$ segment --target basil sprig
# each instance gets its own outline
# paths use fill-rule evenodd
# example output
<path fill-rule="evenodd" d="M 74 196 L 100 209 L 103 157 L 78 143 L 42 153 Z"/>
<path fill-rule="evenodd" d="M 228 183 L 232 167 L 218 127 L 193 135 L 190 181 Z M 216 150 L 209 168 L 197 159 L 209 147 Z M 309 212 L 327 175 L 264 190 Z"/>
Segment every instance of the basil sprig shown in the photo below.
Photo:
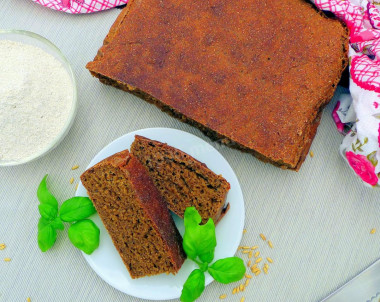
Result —
<path fill-rule="evenodd" d="M 70 240 L 74 246 L 88 254 L 91 254 L 99 245 L 100 231 L 96 224 L 87 218 L 96 212 L 96 211 L 91 201 L 88 197 L 74 197 L 67 200 L 62 204 L 60 209 L 59 209 L 57 200 L 47 188 L 46 180 L 48 175 L 45 175 L 40 184 L 37 191 L 37 196 L 40 203 L 38 207 L 41 216 L 38 225 L 38 245 L 42 252 L 45 252 L 53 246 L 57 237 L 57 230 L 64 230 L 64 226 L 63 222 L 76 222 L 70 225 L 68 233 Z"/>
<path fill-rule="evenodd" d="M 218 260 L 209 266 L 214 257 L 214 253 L 217 242 L 216 243 L 215 226 L 213 220 L 209 219 L 206 224 L 200 225 L 202 218 L 194 207 L 190 207 L 185 210 L 184 219 L 185 231 L 183 239 L 183 247 L 188 257 L 199 265 L 199 269 L 193 270 L 184 284 L 180 298 L 181 302 L 191 302 L 200 297 L 205 287 L 205 273 L 207 270 L 216 281 L 226 284 L 240 280 L 244 277 L 246 270 L 243 260 L 238 257 L 230 257 Z"/>

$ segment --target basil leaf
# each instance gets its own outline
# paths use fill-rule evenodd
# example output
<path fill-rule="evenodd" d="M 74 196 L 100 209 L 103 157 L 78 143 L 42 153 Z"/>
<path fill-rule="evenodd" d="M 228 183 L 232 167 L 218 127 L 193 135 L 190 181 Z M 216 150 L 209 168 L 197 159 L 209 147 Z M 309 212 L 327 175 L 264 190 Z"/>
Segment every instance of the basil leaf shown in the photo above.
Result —
<path fill-rule="evenodd" d="M 199 225 L 201 223 L 202 219 L 200 215 L 196 209 L 194 208 L 196 207 L 187 207 L 184 214 L 184 220 L 185 228 L 188 227 Z"/>
<path fill-rule="evenodd" d="M 246 268 L 242 259 L 237 257 L 230 257 L 228 258 L 221 259 L 213 263 L 210 267 L 209 265 L 208 271 L 213 278 L 218 282 L 226 284 L 237 281 L 242 279 L 246 271 Z"/>
<path fill-rule="evenodd" d="M 49 221 L 42 217 L 41 217 L 38 224 L 38 245 L 42 252 L 46 252 L 48 250 L 53 246 L 55 242 L 57 237 L 57 233 L 53 226 L 49 223 Z"/>
<path fill-rule="evenodd" d="M 94 222 L 88 219 L 86 219 L 77 222 L 71 225 L 68 231 L 68 235 L 70 240 L 73 244 L 73 245 L 87 254 L 91 254 L 99 245 L 99 241 L 100 231 Z"/>
<path fill-rule="evenodd" d="M 54 207 L 49 204 L 45 204 L 40 204 L 38 207 L 40 215 L 44 218 L 48 220 L 54 220 L 57 216 L 57 208 Z"/>
<path fill-rule="evenodd" d="M 81 220 L 90 216 L 96 212 L 92 202 L 88 197 L 74 197 L 67 200 L 62 204 L 60 209 L 59 216 L 61 220 L 67 222 L 71 222 Z"/>
<path fill-rule="evenodd" d="M 184 284 L 180 298 L 180 301 L 185 302 L 190 302 L 194 301 L 198 298 L 199 298 L 205 288 L 205 277 L 204 273 L 200 270 L 198 269 L 194 269 Z"/>
<path fill-rule="evenodd" d="M 64 225 L 62 221 L 59 217 L 57 217 L 52 221 L 50 222 L 51 224 L 55 229 L 64 230 Z"/>
<path fill-rule="evenodd" d="M 48 175 L 47 173 L 42 180 L 38 188 L 37 193 L 38 200 L 39 200 L 41 204 L 48 204 L 58 212 L 58 203 L 56 199 L 50 192 L 47 188 L 46 180 Z"/>
<path fill-rule="evenodd" d="M 207 223 L 203 225 L 199 225 L 201 219 L 197 211 L 196 214 L 192 208 L 187 208 L 184 217 L 185 231 L 183 239 L 183 247 L 186 253 L 189 258 L 194 260 L 198 257 L 204 262 L 210 263 L 213 259 L 216 245 L 215 226 L 213 220 L 209 219 Z"/>

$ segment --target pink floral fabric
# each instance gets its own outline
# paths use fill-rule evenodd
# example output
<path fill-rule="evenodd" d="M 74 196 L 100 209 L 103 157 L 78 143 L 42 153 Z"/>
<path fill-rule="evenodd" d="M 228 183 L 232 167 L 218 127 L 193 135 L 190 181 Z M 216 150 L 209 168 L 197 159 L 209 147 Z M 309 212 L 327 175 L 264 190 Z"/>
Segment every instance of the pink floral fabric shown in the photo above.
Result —
<path fill-rule="evenodd" d="M 380 187 L 380 132 L 380 10 L 377 3 L 370 0 L 313 0 L 318 8 L 332 12 L 346 24 L 350 31 L 349 59 L 350 63 L 350 94 L 341 94 L 332 115 L 338 129 L 345 137 L 340 147 L 340 152 L 354 172 L 360 177 L 364 184 L 374 187 Z"/>
<path fill-rule="evenodd" d="M 118 6 L 125 4 L 129 1 L 127 0 L 33 0 L 33 1 L 49 8 L 61 11 L 68 13 L 76 14 L 85 13 L 91 13 L 109 9 Z"/>
<path fill-rule="evenodd" d="M 375 172 L 375 168 L 372 163 L 368 160 L 366 156 L 357 154 L 351 151 L 347 151 L 346 155 L 348 162 L 354 171 L 360 176 L 363 181 L 371 185 L 371 186 L 375 186 L 378 182 L 378 177 Z"/>

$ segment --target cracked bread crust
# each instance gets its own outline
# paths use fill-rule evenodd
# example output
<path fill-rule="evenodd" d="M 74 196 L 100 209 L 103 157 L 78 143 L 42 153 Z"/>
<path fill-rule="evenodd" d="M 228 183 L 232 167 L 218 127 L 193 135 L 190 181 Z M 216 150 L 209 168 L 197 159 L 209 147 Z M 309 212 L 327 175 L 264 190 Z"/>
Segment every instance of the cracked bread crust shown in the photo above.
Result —
<path fill-rule="evenodd" d="M 87 68 L 104 83 L 123 89 L 141 97 L 182 120 L 196 126 L 210 136 L 226 144 L 251 153 L 260 159 L 284 168 L 298 170 L 307 154 L 320 119 L 320 112 L 332 97 L 342 72 L 347 64 L 348 37 L 347 30 L 339 21 L 326 17 L 309 4 L 302 0 L 267 1 L 233 0 L 190 2 L 186 1 L 132 0 L 119 16 L 112 27 L 94 61 L 87 64 Z"/>

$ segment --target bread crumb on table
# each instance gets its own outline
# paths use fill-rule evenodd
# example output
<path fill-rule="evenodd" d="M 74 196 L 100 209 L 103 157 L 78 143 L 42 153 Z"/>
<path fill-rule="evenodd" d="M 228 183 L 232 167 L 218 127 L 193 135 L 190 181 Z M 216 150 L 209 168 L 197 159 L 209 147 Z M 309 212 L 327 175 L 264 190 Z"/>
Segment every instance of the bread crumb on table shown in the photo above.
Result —
<path fill-rule="evenodd" d="M 310 151 L 310 157 L 314 157 L 314 155 L 313 151 Z"/>
<path fill-rule="evenodd" d="M 6 262 L 10 262 L 11 260 L 11 258 L 4 258 L 5 263 Z"/>
<path fill-rule="evenodd" d="M 376 232 L 376 230 L 377 229 L 373 228 L 370 230 L 370 234 L 375 234 Z"/>
<path fill-rule="evenodd" d="M 0 250 L 4 250 L 6 247 L 7 246 L 3 243 L 1 243 L 0 246 Z"/>

